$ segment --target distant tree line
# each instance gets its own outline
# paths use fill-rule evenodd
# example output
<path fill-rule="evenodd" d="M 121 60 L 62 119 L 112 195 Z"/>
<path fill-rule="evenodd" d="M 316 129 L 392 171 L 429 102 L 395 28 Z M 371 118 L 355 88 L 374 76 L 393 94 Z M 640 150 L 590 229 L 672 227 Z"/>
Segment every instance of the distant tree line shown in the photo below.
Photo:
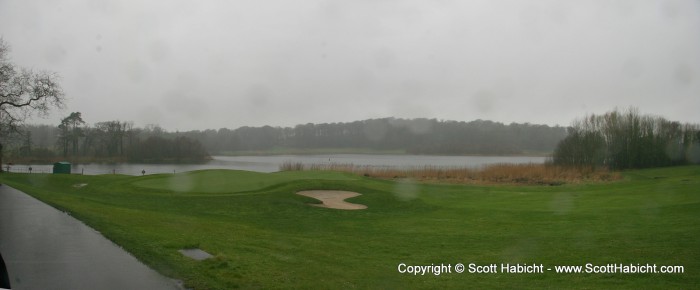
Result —
<path fill-rule="evenodd" d="M 18 134 L 14 139 L 10 141 L 13 149 L 9 152 L 11 156 L 27 159 L 45 161 L 78 158 L 82 160 L 100 159 L 118 161 L 141 162 L 198 162 L 210 159 L 209 155 L 200 142 L 189 137 L 169 133 L 157 126 L 148 126 L 144 128 L 135 128 L 132 122 L 111 121 L 101 122 L 89 125 L 83 120 L 80 112 L 74 112 L 62 120 L 58 126 L 40 125 L 24 125 L 22 134 Z"/>
<path fill-rule="evenodd" d="M 152 161 L 176 159 L 201 158 L 208 152 L 216 154 L 240 151 L 262 151 L 282 148 L 295 149 L 366 149 L 385 151 L 400 151 L 416 154 L 480 154 L 489 155 L 535 153 L 551 153 L 558 142 L 566 136 L 566 128 L 543 125 L 512 123 L 508 125 L 496 122 L 479 120 L 469 122 L 441 121 L 434 119 L 405 119 L 387 118 L 341 123 L 306 124 L 293 127 L 242 127 L 235 129 L 227 129 L 179 132 L 167 132 L 158 126 L 148 126 L 144 128 L 135 128 L 131 122 L 110 121 L 97 123 L 91 126 L 86 125 L 79 113 L 72 113 L 64 119 L 58 127 L 45 125 L 25 126 L 27 132 L 22 139 L 15 142 L 15 155 L 124 157 L 129 161 Z"/>
<path fill-rule="evenodd" d="M 553 155 L 553 163 L 561 165 L 588 166 L 602 166 L 614 169 L 639 168 L 700 163 L 700 127 L 696 124 L 684 124 L 649 115 L 640 115 L 637 109 L 632 108 L 622 112 L 617 109 L 602 115 L 590 115 L 574 121 L 567 137 L 559 143 Z"/>
<path fill-rule="evenodd" d="M 496 122 L 479 120 L 469 122 L 441 121 L 434 119 L 407 119 L 383 118 L 343 123 L 304 124 L 293 127 L 242 127 L 233 130 L 225 129 L 183 132 L 182 134 L 201 141 L 209 152 L 247 151 L 270 150 L 276 148 L 311 149 L 326 148 L 357 148 L 381 150 L 399 150 L 415 154 L 492 154 L 551 153 L 558 142 L 567 135 L 566 128 L 543 125 L 512 123 L 508 125 Z"/>

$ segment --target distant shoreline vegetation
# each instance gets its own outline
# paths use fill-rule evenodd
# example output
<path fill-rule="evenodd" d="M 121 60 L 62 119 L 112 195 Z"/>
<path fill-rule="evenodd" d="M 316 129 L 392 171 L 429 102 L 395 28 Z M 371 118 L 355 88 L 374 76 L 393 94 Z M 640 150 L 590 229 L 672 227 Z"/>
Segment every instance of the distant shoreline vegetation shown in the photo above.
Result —
<path fill-rule="evenodd" d="M 148 126 L 144 128 L 135 128 L 132 122 L 113 121 L 99 122 L 93 125 L 89 125 L 83 120 L 81 112 L 73 112 L 61 121 L 58 126 L 40 125 L 28 125 L 23 128 L 8 141 L 7 151 L 5 162 L 10 163 L 42 163 L 60 161 L 69 161 L 77 163 L 96 163 L 100 162 L 117 163 L 125 162 L 130 163 L 201 163 L 212 159 L 210 155 L 198 140 L 185 136 L 165 132 L 162 128 L 155 126 Z"/>
<path fill-rule="evenodd" d="M 660 117 L 639 114 L 633 107 L 625 112 L 615 110 L 602 115 L 592 115 L 576 120 L 568 127 L 513 123 L 509 124 L 480 120 L 462 122 L 431 119 L 405 119 L 387 118 L 341 123 L 306 124 L 293 127 L 242 127 L 233 130 L 227 129 L 179 132 L 168 132 L 157 126 L 152 125 L 136 129 L 131 122 L 111 121 L 86 125 L 79 112 L 71 113 L 58 127 L 45 125 L 24 126 L 24 134 L 7 141 L 7 163 L 23 160 L 72 160 L 142 163 L 199 163 L 211 160 L 210 154 L 229 156 L 258 155 L 388 154 L 397 155 L 472 156 L 552 156 L 552 162 L 556 165 L 594 167 L 605 167 L 613 170 L 700 163 L 700 125 L 669 121 Z"/>
<path fill-rule="evenodd" d="M 604 167 L 615 170 L 694 164 L 700 164 L 700 125 L 667 120 L 662 117 L 640 114 L 636 108 L 630 108 L 625 111 L 614 110 L 601 115 L 589 115 L 574 121 L 567 137 L 559 143 L 553 155 L 553 163 L 557 165 L 570 166 L 597 167 Z"/>
<path fill-rule="evenodd" d="M 546 155 L 552 152 L 560 140 L 566 137 L 568 131 L 565 127 L 520 123 L 505 124 L 486 120 L 478 120 L 466 122 L 430 119 L 411 119 L 383 118 L 343 123 L 304 124 L 291 127 L 242 127 L 233 130 L 227 129 L 181 132 L 179 134 L 201 141 L 204 147 L 214 155 L 250 155 L 311 154 L 341 154 L 345 153 L 370 154 L 458 155 L 495 155 L 502 156 L 515 155 Z"/>
<path fill-rule="evenodd" d="M 230 151 L 222 151 L 217 153 L 216 155 L 227 156 L 264 156 L 287 155 L 313 155 L 336 154 L 361 154 L 374 155 L 372 154 L 381 155 L 402 155 L 409 154 L 404 150 L 378 150 L 366 148 L 287 148 L 277 147 L 265 150 L 252 150 Z"/>
<path fill-rule="evenodd" d="M 224 151 L 215 154 L 221 156 L 266 156 L 289 155 L 315 155 L 338 154 L 352 154 L 375 155 L 415 155 L 438 156 L 514 156 L 512 157 L 523 156 L 548 157 L 552 155 L 553 151 L 533 152 L 528 151 L 515 154 L 503 154 L 499 155 L 489 154 L 413 154 L 404 150 L 379 150 L 364 148 L 313 148 L 309 149 L 299 148 L 273 148 L 265 150 Z"/>
<path fill-rule="evenodd" d="M 550 156 L 558 142 L 566 137 L 567 131 L 565 127 L 520 123 L 505 124 L 497 122 L 482 120 L 463 122 L 432 119 L 407 119 L 387 118 L 341 123 L 305 124 L 292 127 L 241 127 L 233 130 L 227 129 L 179 132 L 168 132 L 158 126 L 150 125 L 143 128 L 135 128 L 132 122 L 113 121 L 101 122 L 90 125 L 83 121 L 80 112 L 74 112 L 65 118 L 59 126 L 39 125 L 28 125 L 23 128 L 24 133 L 16 136 L 8 142 L 7 161 L 16 163 L 20 160 L 61 160 L 75 158 L 90 161 L 102 161 L 166 163 L 203 162 L 210 159 L 210 155 L 238 156 L 245 155 L 302 155 L 325 154 L 398 154 L 461 156 Z"/>
<path fill-rule="evenodd" d="M 178 159 L 174 158 L 170 159 L 154 159 L 134 160 L 130 160 L 125 157 L 117 157 L 107 158 L 101 157 L 72 157 L 68 158 L 58 157 L 54 157 L 43 159 L 39 159 L 35 157 L 12 157 L 10 163 L 17 165 L 49 165 L 58 162 L 66 161 L 75 164 L 127 164 L 131 163 L 144 164 L 203 164 L 214 159 L 210 155 L 209 157 L 198 159 L 188 159 L 184 158 Z"/>

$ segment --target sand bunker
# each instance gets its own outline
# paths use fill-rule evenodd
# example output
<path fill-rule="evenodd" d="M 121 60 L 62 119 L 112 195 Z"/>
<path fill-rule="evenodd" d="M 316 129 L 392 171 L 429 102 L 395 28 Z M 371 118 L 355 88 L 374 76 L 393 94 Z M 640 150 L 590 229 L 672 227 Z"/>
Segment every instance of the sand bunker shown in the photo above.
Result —
<path fill-rule="evenodd" d="M 356 210 L 365 209 L 368 207 L 366 205 L 350 203 L 343 200 L 348 198 L 355 197 L 361 195 L 360 193 L 346 191 L 324 190 L 312 190 L 310 191 L 303 191 L 297 192 L 297 194 L 317 199 L 323 202 L 323 204 L 310 204 L 313 206 L 323 207 L 337 209 L 352 210 Z"/>

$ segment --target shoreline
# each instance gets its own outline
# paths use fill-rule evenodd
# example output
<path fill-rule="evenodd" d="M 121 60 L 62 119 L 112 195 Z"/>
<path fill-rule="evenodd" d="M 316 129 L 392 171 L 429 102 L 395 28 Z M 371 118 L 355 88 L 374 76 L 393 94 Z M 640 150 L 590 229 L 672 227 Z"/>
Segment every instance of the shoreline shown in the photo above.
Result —
<path fill-rule="evenodd" d="M 315 150 L 311 149 L 307 150 L 271 150 L 249 151 L 225 151 L 214 154 L 211 156 L 239 157 L 242 156 L 272 156 L 295 155 L 303 156 L 322 155 L 393 155 L 398 156 L 402 155 L 411 156 L 448 156 L 471 157 L 548 157 L 552 156 L 553 152 L 527 152 L 508 154 L 451 154 L 447 153 L 441 154 L 426 154 L 412 153 L 401 150 L 390 150 L 384 151 L 378 150 L 374 151 L 370 150 L 329 150 L 323 149 Z"/>
<path fill-rule="evenodd" d="M 129 161 L 125 158 L 85 158 L 81 157 L 75 158 L 54 158 L 42 159 L 5 157 L 3 166 L 10 165 L 52 165 L 57 162 L 68 162 L 72 164 L 141 164 L 164 165 L 178 164 L 185 165 L 192 165 L 205 164 L 215 159 L 211 157 L 204 160 L 190 160 L 186 159 L 180 160 L 172 160 L 156 161 L 158 162 L 144 160 L 140 161 Z"/>

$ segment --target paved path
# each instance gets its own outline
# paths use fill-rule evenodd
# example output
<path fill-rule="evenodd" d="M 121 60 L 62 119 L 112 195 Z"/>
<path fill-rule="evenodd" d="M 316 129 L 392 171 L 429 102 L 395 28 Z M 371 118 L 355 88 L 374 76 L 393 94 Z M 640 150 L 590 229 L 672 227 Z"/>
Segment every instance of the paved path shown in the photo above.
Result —
<path fill-rule="evenodd" d="M 30 289 L 179 289 L 175 282 L 159 274 L 141 263 L 127 252 L 78 220 L 43 203 L 24 193 L 6 185 L 0 185 L 0 251 L 8 269 L 10 282 L 13 290 Z"/>

